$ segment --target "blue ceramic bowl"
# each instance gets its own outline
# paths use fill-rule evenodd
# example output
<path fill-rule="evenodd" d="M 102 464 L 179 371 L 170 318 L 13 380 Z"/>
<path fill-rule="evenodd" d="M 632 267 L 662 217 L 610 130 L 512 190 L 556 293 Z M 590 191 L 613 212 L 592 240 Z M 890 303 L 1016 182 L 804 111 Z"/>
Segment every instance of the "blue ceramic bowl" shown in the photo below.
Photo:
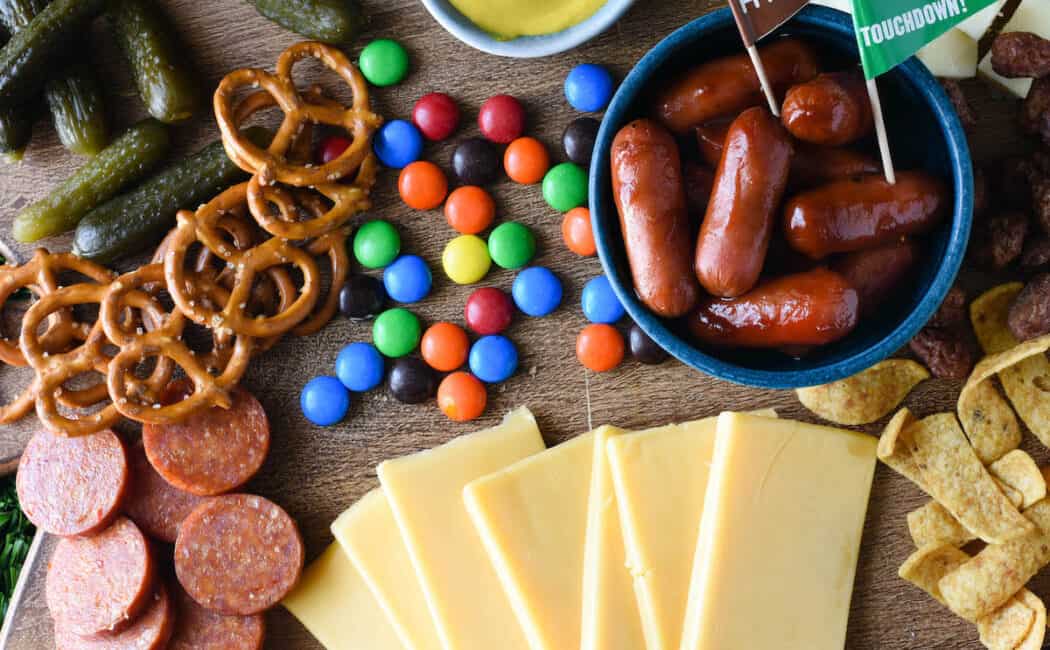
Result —
<path fill-rule="evenodd" d="M 607 0 L 606 4 L 588 19 L 561 32 L 540 36 L 521 37 L 509 40 L 501 40 L 481 29 L 461 13 L 447 0 L 422 0 L 424 6 L 440 25 L 461 41 L 481 51 L 496 55 L 517 58 L 528 58 L 548 56 L 572 49 L 597 36 L 606 30 L 620 18 L 635 0 Z"/>
<path fill-rule="evenodd" d="M 644 56 L 623 82 L 610 105 L 600 129 L 590 172 L 590 205 L 598 253 L 615 292 L 638 325 L 665 350 L 689 366 L 719 378 L 751 386 L 782 389 L 822 384 L 852 375 L 892 355 L 907 343 L 933 315 L 951 286 L 963 260 L 971 226 L 973 206 L 972 166 L 966 138 L 955 112 L 937 80 L 914 58 L 878 79 L 896 169 L 925 169 L 949 180 L 955 194 L 951 220 L 925 238 L 925 254 L 912 282 L 899 290 L 875 316 L 862 319 L 856 330 L 843 340 L 821 348 L 799 361 L 773 351 L 730 351 L 695 346 L 682 325 L 653 315 L 636 297 L 622 239 L 620 224 L 612 193 L 609 154 L 615 134 L 631 120 L 645 115 L 651 90 L 675 72 L 697 63 L 744 50 L 729 9 L 723 9 L 706 15 L 677 30 Z M 851 19 L 845 13 L 811 5 L 776 33 L 801 36 L 820 50 L 825 60 L 845 66 L 859 61 Z"/>

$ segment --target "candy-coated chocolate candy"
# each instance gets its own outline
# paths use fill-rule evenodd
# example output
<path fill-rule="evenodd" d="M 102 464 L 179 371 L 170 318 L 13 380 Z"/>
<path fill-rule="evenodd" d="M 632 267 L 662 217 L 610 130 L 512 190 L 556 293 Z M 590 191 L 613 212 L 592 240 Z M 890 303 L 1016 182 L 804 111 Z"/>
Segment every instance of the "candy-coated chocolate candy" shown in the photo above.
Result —
<path fill-rule="evenodd" d="M 379 220 L 374 220 L 366 223 L 359 228 L 354 238 L 353 247 L 355 257 L 360 264 L 367 268 L 381 268 L 391 263 L 398 255 L 400 251 L 400 237 L 395 227 L 387 221 Z"/>
<path fill-rule="evenodd" d="M 536 246 L 535 237 L 529 228 L 517 222 L 507 222 L 498 226 L 490 233 L 488 241 L 489 254 L 493 262 L 502 268 L 509 269 L 518 269 L 523 267 L 535 256 Z"/>
<path fill-rule="evenodd" d="M 447 276 L 458 284 L 473 284 L 484 278 L 491 266 L 491 260 L 486 242 L 475 235 L 462 235 L 452 240 L 447 244 L 442 257 L 442 264 Z"/>
<path fill-rule="evenodd" d="M 577 339 L 576 352 L 578 360 L 587 368 L 596 372 L 604 372 L 612 369 L 621 363 L 625 350 L 625 344 L 622 336 L 617 329 L 610 325 L 594 323 L 587 326 L 581 331 Z"/>
<path fill-rule="evenodd" d="M 600 323 L 611 324 L 620 320 L 625 315 L 625 309 L 615 294 L 606 275 L 600 275 L 587 282 L 581 294 L 581 305 L 585 316 L 591 323 Z"/>
<path fill-rule="evenodd" d="M 408 404 L 418 404 L 426 401 L 434 395 L 437 384 L 437 378 L 433 370 L 419 358 L 413 357 L 407 357 L 396 360 L 388 376 L 388 387 L 391 393 L 398 401 Z"/>
<path fill-rule="evenodd" d="M 339 157 L 353 142 L 345 136 L 333 135 L 323 139 L 318 146 L 316 156 L 318 164 L 325 164 Z"/>
<path fill-rule="evenodd" d="M 550 166 L 550 159 L 546 147 L 537 139 L 530 137 L 523 137 L 515 140 L 508 146 L 504 153 L 504 168 L 508 177 L 520 184 L 533 184 L 541 182 Z"/>
<path fill-rule="evenodd" d="M 669 357 L 668 353 L 647 335 L 637 323 L 632 323 L 629 332 L 629 345 L 632 356 L 641 363 L 648 365 L 656 365 L 662 363 Z"/>
<path fill-rule="evenodd" d="M 445 93 L 435 92 L 426 95 L 417 101 L 412 111 L 412 120 L 426 138 L 432 141 L 441 141 L 451 136 L 459 126 L 460 112 L 457 103 Z"/>
<path fill-rule="evenodd" d="M 465 320 L 469 328 L 481 335 L 499 334 L 510 325 L 513 315 L 513 304 L 510 297 L 502 290 L 490 287 L 485 287 L 474 291 L 467 300 L 465 308 Z"/>
<path fill-rule="evenodd" d="M 466 332 L 460 326 L 447 322 L 439 322 L 429 327 L 423 335 L 420 345 L 422 358 L 433 368 L 441 372 L 450 372 L 456 370 L 466 363 L 470 345 Z"/>
<path fill-rule="evenodd" d="M 387 298 L 386 292 L 382 282 L 378 279 L 364 274 L 352 274 L 341 290 L 339 298 L 340 311 L 347 317 L 353 320 L 371 319 L 378 315 L 384 308 Z"/>
<path fill-rule="evenodd" d="M 458 232 L 465 234 L 477 234 L 488 228 L 495 216 L 496 206 L 492 196 L 483 188 L 475 186 L 462 186 L 452 191 L 449 195 L 444 207 L 445 216 L 450 226 Z"/>
<path fill-rule="evenodd" d="M 355 342 L 344 347 L 339 353 L 336 360 L 336 375 L 346 388 L 355 392 L 364 392 L 373 389 L 382 382 L 384 373 L 384 361 L 378 350 L 371 344 L 363 342 Z"/>
<path fill-rule="evenodd" d="M 419 210 L 428 210 L 438 208 L 445 199 L 448 191 L 448 184 L 444 172 L 436 165 L 428 161 L 417 161 L 408 165 L 400 172 L 398 185 L 399 193 L 403 201 L 412 208 Z"/>
<path fill-rule="evenodd" d="M 419 159 L 422 153 L 423 145 L 423 138 L 418 129 L 411 123 L 404 120 L 393 120 L 381 126 L 374 138 L 373 147 L 378 159 L 387 167 L 398 169 L 403 168 Z"/>
<path fill-rule="evenodd" d="M 578 255 L 587 257 L 596 255 L 596 246 L 592 229 L 590 211 L 585 207 L 578 207 L 565 213 L 562 223 L 562 234 L 564 242 L 570 250 Z"/>
<path fill-rule="evenodd" d="M 589 167 L 600 126 L 600 121 L 590 117 L 580 117 L 570 123 L 563 133 L 562 141 L 565 152 L 569 160 L 585 168 Z"/>
<path fill-rule="evenodd" d="M 343 420 L 349 408 L 350 400 L 350 393 L 337 377 L 321 376 L 312 379 L 305 385 L 301 393 L 300 402 L 302 412 L 307 419 L 319 426 L 330 426 Z"/>
<path fill-rule="evenodd" d="M 383 282 L 387 295 L 394 300 L 401 303 L 413 303 L 423 299 L 429 294 L 432 284 L 432 275 L 426 263 L 421 257 L 414 255 L 402 255 L 385 269 L 383 275 Z"/>
<path fill-rule="evenodd" d="M 567 162 L 555 166 L 546 175 L 542 184 L 542 191 L 545 201 L 553 208 L 561 213 L 586 204 L 588 196 L 587 180 L 587 173 L 575 163 Z"/>
<path fill-rule="evenodd" d="M 452 169 L 461 184 L 483 186 L 493 183 L 498 179 L 500 171 L 500 154 L 494 144 L 482 138 L 470 138 L 461 142 L 454 151 L 452 158 Z"/>
<path fill-rule="evenodd" d="M 611 73 L 605 67 L 594 64 L 581 64 L 574 67 L 567 76 L 564 85 L 564 92 L 569 103 L 577 110 L 584 112 L 595 112 L 603 110 L 608 104 L 613 94 L 613 81 Z"/>
<path fill-rule="evenodd" d="M 522 136 L 525 129 L 525 109 L 517 99 L 509 95 L 502 94 L 491 97 L 483 103 L 479 111 L 478 124 L 483 135 L 494 143 L 507 144 Z"/>
<path fill-rule="evenodd" d="M 464 422 L 475 419 L 483 414 L 487 403 L 487 391 L 483 383 L 467 372 L 455 372 L 446 377 L 439 386 L 437 394 L 437 399 L 439 407 L 448 418 L 454 421 Z"/>
<path fill-rule="evenodd" d="M 383 87 L 397 84 L 401 82 L 407 74 L 409 66 L 409 55 L 403 46 L 396 41 L 389 39 L 377 39 L 368 44 L 362 51 L 359 58 L 359 67 L 361 72 L 372 85 Z"/>
<path fill-rule="evenodd" d="M 391 358 L 402 357 L 412 352 L 419 343 L 421 335 L 421 326 L 418 317 L 408 310 L 401 308 L 394 308 L 383 312 L 376 319 L 373 325 L 373 342 L 377 349 L 384 355 Z"/>
<path fill-rule="evenodd" d="M 499 383 L 504 381 L 514 374 L 518 366 L 518 355 L 515 345 L 507 337 L 500 335 L 488 335 L 477 340 L 471 348 L 469 355 L 469 364 L 471 372 L 479 379 L 487 383 Z"/>
<path fill-rule="evenodd" d="M 553 312 L 560 304 L 563 292 L 561 283 L 557 276 L 547 268 L 538 266 L 528 268 L 520 272 L 516 277 L 512 286 L 512 295 L 515 303 L 520 310 L 530 316 L 539 317 L 545 316 Z"/>

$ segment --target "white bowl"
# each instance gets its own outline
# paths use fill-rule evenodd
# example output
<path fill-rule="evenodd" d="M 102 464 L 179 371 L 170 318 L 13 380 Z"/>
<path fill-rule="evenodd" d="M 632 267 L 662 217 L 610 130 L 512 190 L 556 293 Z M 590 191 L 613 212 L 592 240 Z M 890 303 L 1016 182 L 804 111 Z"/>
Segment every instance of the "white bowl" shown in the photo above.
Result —
<path fill-rule="evenodd" d="M 547 35 L 519 37 L 511 40 L 500 40 L 483 30 L 462 14 L 447 0 L 422 0 L 425 7 L 434 18 L 449 32 L 461 41 L 481 51 L 496 55 L 517 58 L 529 58 L 547 56 L 572 49 L 602 33 L 618 20 L 635 0 L 609 0 L 591 17 L 576 25 L 559 32 Z"/>

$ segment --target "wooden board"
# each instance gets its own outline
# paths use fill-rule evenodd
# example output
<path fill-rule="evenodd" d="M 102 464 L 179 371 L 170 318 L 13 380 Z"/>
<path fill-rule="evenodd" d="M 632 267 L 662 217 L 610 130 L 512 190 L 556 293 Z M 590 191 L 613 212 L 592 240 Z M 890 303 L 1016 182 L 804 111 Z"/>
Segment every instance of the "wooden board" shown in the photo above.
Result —
<path fill-rule="evenodd" d="M 433 404 L 405 407 L 380 390 L 356 398 L 346 423 L 327 429 L 312 427 L 300 416 L 299 389 L 312 376 L 332 373 L 336 353 L 347 342 L 370 339 L 370 324 L 337 320 L 313 338 L 288 339 L 254 363 L 244 383 L 264 403 L 273 425 L 273 450 L 260 475 L 248 487 L 281 503 L 300 522 L 311 559 L 333 541 L 327 525 L 346 507 L 376 485 L 374 466 L 384 459 L 424 449 L 499 420 L 506 411 L 523 403 L 532 408 L 550 445 L 604 423 L 638 428 L 713 415 L 722 410 L 776 407 L 782 416 L 813 420 L 790 393 L 754 390 L 721 382 L 672 362 L 653 368 L 629 362 L 613 373 L 587 374 L 574 358 L 574 338 L 585 322 L 578 305 L 581 285 L 601 271 L 597 260 L 572 256 L 560 241 L 560 217 L 545 206 L 538 187 L 522 187 L 503 182 L 495 188 L 500 220 L 517 219 L 535 230 L 540 245 L 537 263 L 551 266 L 566 283 L 564 307 L 544 320 L 519 317 L 508 334 L 519 344 L 522 370 L 510 381 L 492 390 L 485 419 L 471 424 L 450 424 Z M 445 91 L 462 102 L 465 126 L 457 137 L 476 134 L 476 111 L 486 97 L 506 91 L 525 101 L 531 129 L 561 160 L 560 132 L 576 114 L 565 104 L 561 82 L 572 65 L 585 61 L 606 63 L 621 78 L 644 53 L 672 30 L 722 3 L 717 0 L 671 0 L 638 3 L 612 30 L 579 50 L 541 60 L 512 60 L 485 55 L 460 44 L 438 26 L 415 0 L 365 0 L 370 26 L 352 53 L 374 36 L 389 36 L 408 45 L 414 65 L 406 84 L 374 92 L 375 107 L 388 118 L 408 118 L 413 102 L 428 91 Z M 918 489 L 881 465 L 876 475 L 854 595 L 847 647 L 856 650 L 980 648 L 975 631 L 896 576 L 897 568 L 912 550 L 903 515 L 924 501 Z M 188 46 L 186 54 L 201 71 L 211 89 L 228 70 L 247 65 L 271 68 L 279 52 L 298 38 L 262 18 L 244 1 L 164 1 Z M 453 234 L 440 212 L 412 212 L 396 198 L 396 173 L 384 172 L 379 179 L 373 216 L 398 222 L 406 250 L 423 256 L 434 270 L 435 291 L 423 304 L 413 307 L 425 321 L 462 320 L 463 304 L 471 289 L 453 285 L 440 270 L 440 252 Z M 22 165 L 0 168 L 0 235 L 7 240 L 13 215 L 75 169 L 81 161 L 61 150 L 50 126 L 42 123 Z M 1002 156 L 1023 146 L 1012 127 L 1017 102 L 969 83 L 982 124 L 974 145 L 985 157 Z M 47 548 L 33 567 L 23 605 L 14 615 L 7 646 L 11 650 L 51 647 L 51 623 L 42 597 Z M 111 77 L 106 86 L 117 125 L 125 126 L 144 113 L 101 21 L 95 28 L 92 53 Z M 288 613 L 279 608 L 268 615 L 269 648 L 303 649 L 320 647 Z M 910 396 L 905 404 L 920 415 L 952 409 L 960 384 L 931 380 Z M 218 136 L 211 114 L 203 111 L 191 123 L 174 129 L 178 153 L 193 151 Z M 0 430 L 0 458 L 15 455 L 36 424 L 32 419 Z M 425 156 L 447 167 L 451 145 L 428 145 Z M 496 269 L 484 284 L 509 289 L 513 273 Z M 5 399 L 17 380 L 4 370 L 0 390 Z M 54 250 L 68 250 L 67 237 L 45 242 Z M 1025 443 L 1044 462 L 1048 456 L 1029 438 Z M 966 283 L 986 286 L 992 279 L 973 276 Z M 1036 592 L 1050 596 L 1050 583 L 1036 583 Z"/>

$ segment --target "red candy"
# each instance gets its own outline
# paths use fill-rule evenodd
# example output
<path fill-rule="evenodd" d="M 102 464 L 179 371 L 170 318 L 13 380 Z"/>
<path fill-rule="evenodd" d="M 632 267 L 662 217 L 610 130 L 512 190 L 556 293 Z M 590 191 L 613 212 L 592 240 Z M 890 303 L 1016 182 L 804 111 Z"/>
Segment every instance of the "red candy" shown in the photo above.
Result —
<path fill-rule="evenodd" d="M 458 127 L 460 116 L 459 108 L 453 99 L 444 93 L 435 92 L 420 98 L 415 105 L 412 114 L 412 120 L 426 138 L 432 141 L 441 141 L 452 135 Z"/>
<path fill-rule="evenodd" d="M 465 319 L 469 328 L 481 335 L 488 335 L 497 334 L 505 330 L 511 323 L 513 312 L 513 304 L 509 296 L 499 289 L 489 287 L 479 289 L 473 292 L 467 300 L 465 310 Z"/>
<path fill-rule="evenodd" d="M 483 135 L 491 141 L 501 144 L 507 144 L 522 136 L 525 129 L 525 110 L 519 101 L 510 95 L 497 95 L 488 99 L 481 107 L 478 118 L 479 127 Z"/>
<path fill-rule="evenodd" d="M 328 137 L 321 141 L 318 147 L 317 156 L 319 164 L 325 164 L 339 157 L 352 143 L 348 138 L 342 136 L 334 135 Z"/>

